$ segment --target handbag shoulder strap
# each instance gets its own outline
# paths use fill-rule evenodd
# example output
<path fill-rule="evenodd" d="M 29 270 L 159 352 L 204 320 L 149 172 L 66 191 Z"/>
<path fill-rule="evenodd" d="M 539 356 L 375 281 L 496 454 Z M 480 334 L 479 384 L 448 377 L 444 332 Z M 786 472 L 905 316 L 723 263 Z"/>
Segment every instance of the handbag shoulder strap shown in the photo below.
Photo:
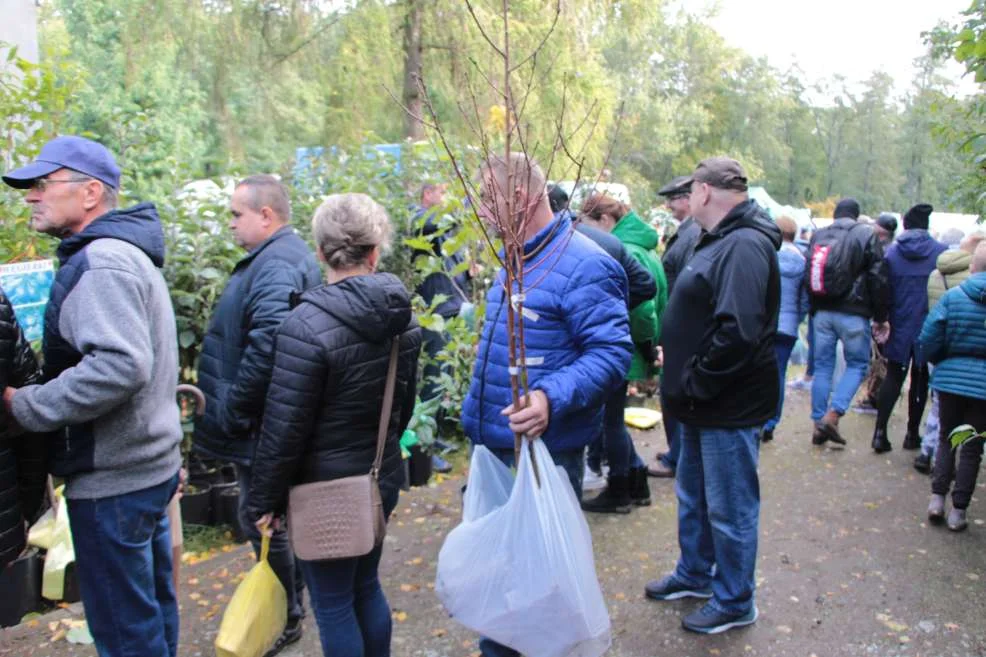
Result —
<path fill-rule="evenodd" d="M 400 335 L 394 337 L 391 350 L 379 425 L 376 454 L 371 472 L 372 478 L 377 479 L 383 456 L 388 430 L 393 401 L 396 382 L 396 373 L 399 353 Z"/>

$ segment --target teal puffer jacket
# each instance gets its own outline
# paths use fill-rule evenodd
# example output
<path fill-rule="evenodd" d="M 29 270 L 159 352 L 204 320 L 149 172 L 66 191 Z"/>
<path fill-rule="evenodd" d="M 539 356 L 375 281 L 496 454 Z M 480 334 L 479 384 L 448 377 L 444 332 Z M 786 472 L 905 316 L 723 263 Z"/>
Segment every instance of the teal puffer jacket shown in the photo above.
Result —
<path fill-rule="evenodd" d="M 986 273 L 975 273 L 957 287 L 948 290 L 926 319 L 920 337 L 921 348 L 929 361 L 936 364 L 931 383 L 932 388 L 937 391 L 986 400 Z"/>

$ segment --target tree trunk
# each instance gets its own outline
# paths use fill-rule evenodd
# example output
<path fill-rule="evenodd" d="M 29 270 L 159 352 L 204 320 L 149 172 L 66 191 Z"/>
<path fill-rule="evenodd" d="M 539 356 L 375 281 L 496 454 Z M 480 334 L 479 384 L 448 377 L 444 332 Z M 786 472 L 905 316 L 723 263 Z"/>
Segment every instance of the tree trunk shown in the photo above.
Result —
<path fill-rule="evenodd" d="M 410 110 L 410 114 L 405 114 L 405 121 L 404 138 L 416 141 L 423 139 L 423 126 L 421 122 L 414 118 L 422 115 L 423 107 L 417 81 L 422 75 L 421 12 L 421 0 L 405 0 L 407 11 L 405 18 L 403 30 L 404 64 L 404 78 L 402 99 L 405 107 Z"/>

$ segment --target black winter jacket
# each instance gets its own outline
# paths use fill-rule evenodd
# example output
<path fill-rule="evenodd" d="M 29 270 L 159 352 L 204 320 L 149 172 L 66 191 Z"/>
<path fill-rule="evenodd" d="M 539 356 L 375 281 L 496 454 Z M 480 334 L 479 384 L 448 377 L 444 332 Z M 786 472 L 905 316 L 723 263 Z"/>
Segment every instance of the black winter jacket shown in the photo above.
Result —
<path fill-rule="evenodd" d="M 669 297 L 674 287 L 677 277 L 690 258 L 702 232 L 701 228 L 692 217 L 687 217 L 679 226 L 677 231 L 668 242 L 662 260 L 668 285 Z"/>
<path fill-rule="evenodd" d="M 680 272 L 664 316 L 662 330 L 665 358 L 661 395 L 673 417 L 685 423 L 701 427 L 752 428 L 762 424 L 775 415 L 779 392 L 779 386 L 774 344 L 780 300 L 780 276 L 777 253 L 781 243 L 780 231 L 755 201 L 747 200 L 734 207 L 712 232 L 702 232 L 692 256 Z"/>
<path fill-rule="evenodd" d="M 2 404 L 0 404 L 0 571 L 16 558 L 26 546 L 25 521 L 34 521 L 43 503 L 46 477 L 45 458 L 47 435 L 19 434 Z M 40 382 L 40 371 L 35 355 L 20 329 L 10 302 L 4 293 L 0 290 L 0 390 L 10 386 L 18 388 Z"/>
<path fill-rule="evenodd" d="M 393 337 L 400 336 L 400 346 L 395 395 L 379 480 L 398 486 L 404 481 L 399 441 L 411 418 L 416 396 L 416 371 L 423 336 L 411 309 L 410 295 L 398 278 L 388 273 L 352 277 L 308 291 L 277 332 L 274 367 L 260 436 L 254 460 L 248 512 L 254 520 L 270 510 L 278 514 L 285 512 L 289 487 L 304 483 L 329 480 L 370 473 L 375 453 L 382 400 Z"/>
<path fill-rule="evenodd" d="M 214 310 L 200 356 L 197 383 L 207 400 L 205 415 L 196 421 L 193 446 L 207 456 L 246 465 L 250 464 L 264 408 L 264 402 L 273 364 L 273 340 L 278 327 L 291 310 L 291 297 L 319 285 L 321 279 L 319 266 L 310 248 L 291 226 L 284 226 L 238 262 Z"/>
<path fill-rule="evenodd" d="M 829 231 L 839 231 L 844 233 L 843 238 L 851 240 L 854 249 L 862 254 L 860 271 L 855 272 L 855 280 L 850 290 L 844 297 L 837 299 L 817 297 L 809 294 L 811 315 L 820 310 L 826 310 L 861 316 L 881 323 L 888 319 L 890 298 L 889 270 L 884 257 L 883 248 L 874 230 L 870 226 L 858 224 L 855 220 L 847 218 L 835 219 L 833 224 L 816 232 L 812 237 L 806 258 L 810 258 L 819 235 Z M 810 264 L 805 270 L 805 287 L 811 290 L 809 277 L 811 268 Z"/>
<path fill-rule="evenodd" d="M 633 257 L 629 253 L 620 239 L 604 231 L 588 226 L 581 222 L 575 222 L 575 229 L 597 244 L 612 257 L 617 260 L 625 272 L 628 280 L 628 308 L 632 310 L 642 303 L 653 299 L 657 294 L 657 285 L 655 280 L 648 270 Z"/>

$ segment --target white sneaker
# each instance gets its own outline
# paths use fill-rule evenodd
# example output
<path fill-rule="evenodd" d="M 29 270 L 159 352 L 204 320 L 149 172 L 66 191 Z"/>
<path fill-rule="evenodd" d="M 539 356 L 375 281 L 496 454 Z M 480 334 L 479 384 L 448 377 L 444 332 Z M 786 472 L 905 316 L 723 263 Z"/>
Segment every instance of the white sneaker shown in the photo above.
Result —
<path fill-rule="evenodd" d="M 600 490 L 606 487 L 607 481 L 603 475 L 594 471 L 586 465 L 583 480 L 583 491 L 593 491 Z"/>

